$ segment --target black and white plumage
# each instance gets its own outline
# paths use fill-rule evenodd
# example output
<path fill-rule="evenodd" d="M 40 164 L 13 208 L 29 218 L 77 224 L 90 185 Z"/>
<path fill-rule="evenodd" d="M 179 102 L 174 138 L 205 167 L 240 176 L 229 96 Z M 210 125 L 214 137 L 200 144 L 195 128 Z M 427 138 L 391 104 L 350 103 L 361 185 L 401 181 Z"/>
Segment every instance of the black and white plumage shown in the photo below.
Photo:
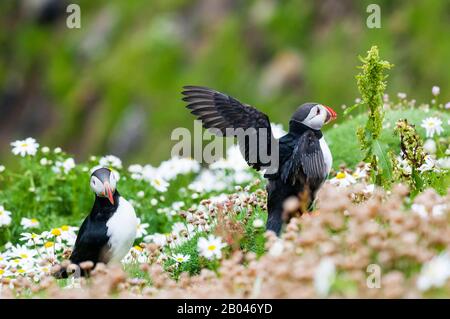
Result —
<path fill-rule="evenodd" d="M 120 195 L 116 188 L 116 179 L 115 174 L 106 168 L 99 168 L 92 173 L 90 181 L 90 186 L 95 194 L 95 200 L 91 211 L 82 224 L 79 230 L 75 244 L 70 258 L 70 262 L 77 265 L 85 261 L 91 261 L 95 264 L 99 262 L 105 263 L 116 262 L 120 262 L 128 252 L 132 246 L 136 236 L 136 231 L 138 223 L 134 209 L 130 203 Z M 66 269 L 62 269 L 56 277 L 67 277 Z"/>
<path fill-rule="evenodd" d="M 308 103 L 301 105 L 291 117 L 288 134 L 276 140 L 272 133 L 268 116 L 249 105 L 242 103 L 230 96 L 205 87 L 193 86 L 184 86 L 183 100 L 188 103 L 187 107 L 202 123 L 204 127 L 223 136 L 237 136 L 239 145 L 245 159 L 250 166 L 258 170 L 265 170 L 265 176 L 268 180 L 268 214 L 267 229 L 280 233 L 282 225 L 283 202 L 290 196 L 299 196 L 306 192 L 309 197 L 307 207 L 313 202 L 317 191 L 325 180 L 330 171 L 332 164 L 332 156 L 327 144 L 320 130 L 323 125 L 336 118 L 336 112 L 329 107 L 318 103 Z M 244 129 L 254 128 L 257 143 L 249 144 L 249 137 L 244 138 L 234 133 L 227 134 L 229 128 L 235 129 L 240 128 Z M 275 155 L 269 162 L 260 160 L 261 150 L 263 154 Z M 262 127 L 267 134 L 263 135 L 258 133 Z M 254 154 L 259 154 L 255 158 Z"/>

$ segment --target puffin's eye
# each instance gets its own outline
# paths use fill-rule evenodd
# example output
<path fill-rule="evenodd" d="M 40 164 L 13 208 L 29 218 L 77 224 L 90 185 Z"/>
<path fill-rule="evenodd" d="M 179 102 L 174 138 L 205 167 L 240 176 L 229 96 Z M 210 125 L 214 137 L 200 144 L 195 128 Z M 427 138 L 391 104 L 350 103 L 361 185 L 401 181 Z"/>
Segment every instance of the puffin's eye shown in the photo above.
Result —
<path fill-rule="evenodd" d="M 319 115 L 320 113 L 320 108 L 317 108 L 316 115 Z"/>

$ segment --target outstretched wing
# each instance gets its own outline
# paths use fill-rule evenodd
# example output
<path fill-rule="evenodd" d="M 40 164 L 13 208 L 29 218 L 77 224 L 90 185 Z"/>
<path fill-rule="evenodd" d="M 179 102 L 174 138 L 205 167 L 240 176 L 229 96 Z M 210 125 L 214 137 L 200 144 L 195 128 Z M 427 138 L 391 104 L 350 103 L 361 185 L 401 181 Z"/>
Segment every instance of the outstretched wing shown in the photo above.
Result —
<path fill-rule="evenodd" d="M 307 183 L 314 188 L 319 187 L 326 177 L 327 173 L 327 170 L 320 144 L 318 137 L 311 131 L 306 131 L 299 139 L 297 144 L 294 149 L 290 158 L 283 164 L 281 171 L 281 178 L 286 183 L 294 184 L 298 181 Z"/>
<path fill-rule="evenodd" d="M 278 157 L 277 140 L 273 137 L 268 116 L 249 105 L 240 102 L 232 97 L 214 90 L 205 87 L 195 86 L 185 86 L 182 94 L 184 95 L 183 100 L 188 103 L 187 108 L 200 120 L 205 128 L 209 129 L 214 133 L 224 136 L 234 136 L 238 138 L 238 142 L 242 153 L 248 164 L 257 170 L 275 166 L 278 168 Z"/>

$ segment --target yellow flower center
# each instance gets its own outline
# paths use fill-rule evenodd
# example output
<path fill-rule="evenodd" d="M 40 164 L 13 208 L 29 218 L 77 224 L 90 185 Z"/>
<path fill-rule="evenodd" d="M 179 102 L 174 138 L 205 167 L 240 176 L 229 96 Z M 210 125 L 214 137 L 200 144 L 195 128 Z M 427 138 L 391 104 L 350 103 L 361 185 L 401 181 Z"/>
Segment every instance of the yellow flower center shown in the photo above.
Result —
<path fill-rule="evenodd" d="M 143 251 L 142 247 L 138 246 L 140 245 L 136 245 L 133 247 L 137 250 L 142 252 Z"/>
<path fill-rule="evenodd" d="M 23 143 L 22 142 L 21 147 L 25 148 L 29 146 L 28 145 L 27 143 Z"/>
<path fill-rule="evenodd" d="M 20 261 L 20 259 L 14 259 L 13 262 L 15 263 L 19 263 Z"/>
<path fill-rule="evenodd" d="M 184 258 L 182 257 L 178 257 L 176 260 L 179 262 L 183 262 L 184 260 Z"/>
<path fill-rule="evenodd" d="M 23 269 L 18 269 L 17 272 L 23 274 L 21 273 L 25 273 L 25 270 Z"/>
<path fill-rule="evenodd" d="M 56 229 L 52 229 L 51 234 L 55 236 L 59 236 L 61 235 L 61 231 L 59 229 L 55 228 Z"/>
<path fill-rule="evenodd" d="M 20 257 L 24 259 L 29 257 L 28 256 L 28 255 L 24 253 L 20 254 Z"/>
<path fill-rule="evenodd" d="M 34 218 L 32 218 L 31 221 L 31 223 L 35 224 L 38 223 L 38 220 Z"/>
<path fill-rule="evenodd" d="M 54 246 L 54 243 L 52 242 L 46 242 L 44 245 L 45 248 L 50 248 Z"/>
<path fill-rule="evenodd" d="M 0 269 L 0 275 L 3 275 L 5 272 L 3 269 Z"/>
<path fill-rule="evenodd" d="M 68 225 L 64 225 L 60 228 L 64 231 L 68 231 L 69 230 L 69 226 Z"/>
<path fill-rule="evenodd" d="M 212 251 L 216 250 L 216 245 L 209 245 L 207 249 L 210 251 Z"/>
<path fill-rule="evenodd" d="M 33 239 L 34 239 L 38 237 L 38 235 L 34 233 L 31 235 L 32 240 Z"/>
<path fill-rule="evenodd" d="M 159 179 L 155 179 L 155 184 L 159 186 L 161 185 L 161 183 Z"/>
<path fill-rule="evenodd" d="M 337 179 L 342 179 L 346 177 L 346 174 L 343 172 L 339 172 L 336 176 Z"/>

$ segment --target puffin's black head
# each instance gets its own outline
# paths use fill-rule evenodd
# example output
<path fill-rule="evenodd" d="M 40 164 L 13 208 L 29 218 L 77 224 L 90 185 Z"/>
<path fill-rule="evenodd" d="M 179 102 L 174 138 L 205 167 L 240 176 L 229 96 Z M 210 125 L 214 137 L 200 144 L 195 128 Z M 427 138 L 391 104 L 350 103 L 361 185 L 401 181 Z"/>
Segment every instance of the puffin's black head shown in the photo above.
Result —
<path fill-rule="evenodd" d="M 110 170 L 106 168 L 98 168 L 91 174 L 90 185 L 91 189 L 95 192 L 96 196 L 108 198 L 111 204 L 114 205 L 114 198 L 113 196 L 116 190 L 116 177 L 114 173 Z"/>
<path fill-rule="evenodd" d="M 291 121 L 299 122 L 315 130 L 320 130 L 324 124 L 336 119 L 337 115 L 335 111 L 331 108 L 327 106 L 317 103 L 305 103 L 299 107 L 293 115 Z"/>

